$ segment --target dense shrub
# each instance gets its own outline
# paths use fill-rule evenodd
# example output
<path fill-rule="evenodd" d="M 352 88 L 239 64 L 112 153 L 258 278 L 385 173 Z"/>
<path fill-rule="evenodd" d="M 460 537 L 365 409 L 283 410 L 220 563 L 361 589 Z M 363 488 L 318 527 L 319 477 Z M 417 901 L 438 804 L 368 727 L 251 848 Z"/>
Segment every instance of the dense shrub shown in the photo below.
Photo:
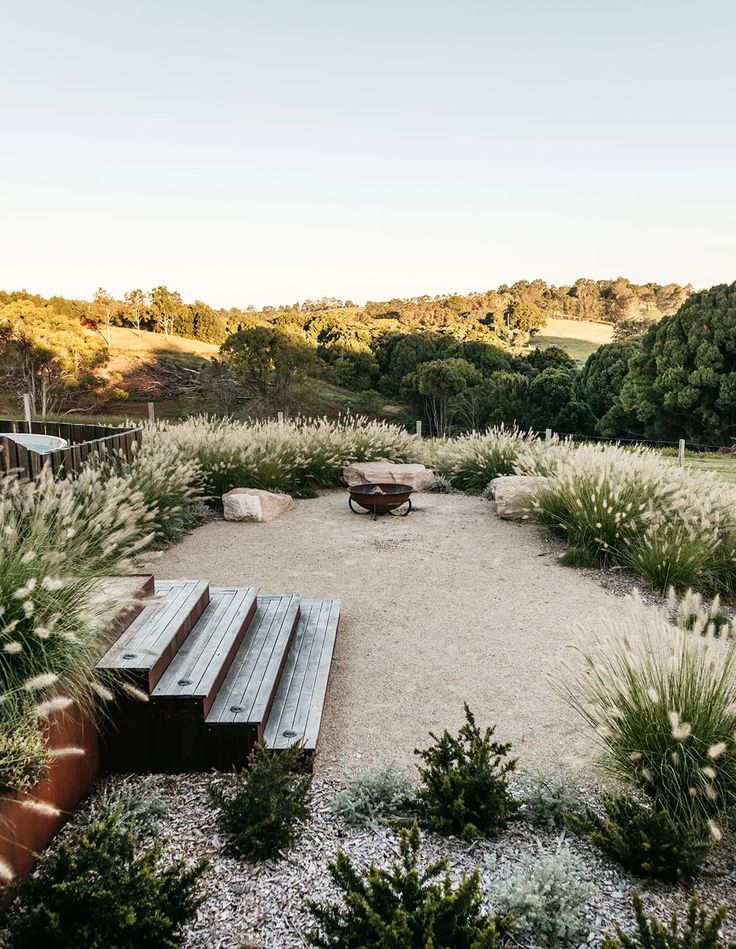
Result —
<path fill-rule="evenodd" d="M 595 887 L 585 881 L 586 869 L 567 847 L 554 852 L 531 853 L 522 857 L 511 879 L 496 886 L 493 893 L 494 906 L 514 919 L 514 931 L 516 935 L 532 939 L 536 944 L 548 946 L 576 946 L 586 934 L 584 906 L 596 892 Z"/>
<path fill-rule="evenodd" d="M 333 809 L 347 824 L 357 827 L 374 827 L 387 820 L 403 816 L 411 805 L 415 790 L 414 782 L 407 774 L 394 764 L 390 763 L 348 778 L 346 786 L 336 793 L 333 799 Z"/>
<path fill-rule="evenodd" d="M 531 824 L 552 829 L 564 826 L 570 817 L 579 814 L 582 809 L 580 795 L 567 776 L 562 774 L 554 774 L 547 776 L 532 775 L 528 778 L 522 795 L 520 816 Z"/>
<path fill-rule="evenodd" d="M 193 916 L 201 900 L 196 893 L 197 881 L 205 867 L 204 863 L 188 867 L 179 860 L 162 867 L 160 843 L 141 850 L 135 829 L 122 823 L 118 811 L 70 835 L 55 849 L 40 858 L 37 872 L 18 887 L 21 904 L 12 924 L 12 945 L 18 949 L 80 949 L 107 949 L 110 945 L 122 949 L 169 949 L 180 944 L 179 927 Z"/>
<path fill-rule="evenodd" d="M 710 839 L 674 822 L 666 811 L 645 805 L 629 794 L 604 798 L 605 817 L 601 818 L 591 813 L 581 823 L 587 826 L 592 841 L 627 870 L 645 880 L 675 881 L 697 875 L 708 855 L 711 844 Z"/>
<path fill-rule="evenodd" d="M 201 467 L 206 493 L 213 498 L 234 487 L 243 486 L 286 492 L 298 496 L 313 496 L 318 489 L 340 485 L 343 468 L 353 461 L 388 460 L 392 462 L 413 462 L 423 459 L 422 441 L 397 426 L 356 417 L 347 418 L 337 422 L 297 420 L 279 424 L 273 421 L 239 422 L 229 419 L 218 419 L 201 416 L 177 424 L 159 423 L 159 438 L 177 445 L 187 457 L 195 459 Z"/>
<path fill-rule="evenodd" d="M 335 860 L 329 867 L 331 877 L 342 899 L 341 903 L 320 904 L 308 900 L 308 906 L 318 926 L 308 935 L 309 944 L 323 949 L 359 949 L 369 946 L 409 949 L 472 949 L 500 947 L 509 931 L 511 922 L 498 915 L 490 918 L 481 912 L 484 896 L 478 871 L 463 876 L 457 886 L 453 887 L 446 862 L 440 860 L 421 871 L 418 865 L 420 838 L 417 824 L 400 832 L 400 859 L 387 870 L 372 864 L 361 874 L 345 853 L 339 850 Z"/>
<path fill-rule="evenodd" d="M 635 891 L 632 896 L 637 931 L 634 936 L 627 935 L 617 926 L 616 936 L 607 936 L 603 942 L 603 949 L 736 949 L 736 943 L 726 943 L 722 937 L 721 928 L 726 915 L 725 907 L 720 908 L 711 917 L 700 905 L 696 895 L 691 898 L 684 922 L 681 926 L 675 913 L 668 924 L 652 916 L 646 916 L 640 896 Z"/>
<path fill-rule="evenodd" d="M 699 831 L 710 821 L 712 834 L 719 836 L 716 820 L 736 806 L 736 642 L 695 635 L 669 623 L 663 613 L 646 608 L 634 597 L 614 617 L 601 617 L 599 628 L 590 629 L 587 624 L 579 629 L 577 648 L 585 664 L 572 667 L 558 684 L 568 702 L 591 728 L 601 748 L 603 763 L 613 774 L 648 795 L 657 809 L 667 811 L 674 822 Z"/>
<path fill-rule="evenodd" d="M 220 827 L 228 838 L 226 850 L 232 854 L 254 860 L 276 857 L 293 844 L 300 825 L 309 819 L 308 793 L 311 781 L 304 752 L 297 745 L 280 752 L 269 751 L 264 744 L 257 743 L 242 771 L 215 779 L 210 787 L 211 799 L 217 808 Z"/>
<path fill-rule="evenodd" d="M 492 740 L 495 728 L 489 727 L 482 734 L 469 708 L 465 704 L 465 723 L 455 737 L 446 730 L 439 738 L 430 732 L 434 743 L 426 749 L 414 751 L 424 763 L 419 768 L 421 782 L 417 791 L 416 808 L 421 820 L 429 827 L 437 832 L 470 838 L 480 835 L 492 836 L 503 827 L 518 807 L 509 790 L 507 776 L 515 768 L 516 759 L 506 759 L 511 745 L 498 743 Z"/>

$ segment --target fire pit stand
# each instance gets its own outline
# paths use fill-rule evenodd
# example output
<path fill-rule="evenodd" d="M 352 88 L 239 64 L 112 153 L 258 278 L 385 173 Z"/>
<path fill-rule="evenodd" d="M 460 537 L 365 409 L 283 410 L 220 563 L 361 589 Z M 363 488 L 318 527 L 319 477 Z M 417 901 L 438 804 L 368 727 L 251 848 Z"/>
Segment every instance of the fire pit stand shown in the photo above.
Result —
<path fill-rule="evenodd" d="M 349 487 L 349 506 L 352 511 L 359 514 L 367 513 L 372 514 L 374 519 L 378 513 L 387 513 L 397 516 L 406 516 L 412 509 L 411 495 L 413 488 L 408 485 L 393 483 L 370 484 L 356 485 Z M 358 511 L 355 505 L 363 509 Z M 405 506 L 406 510 L 398 510 Z"/>

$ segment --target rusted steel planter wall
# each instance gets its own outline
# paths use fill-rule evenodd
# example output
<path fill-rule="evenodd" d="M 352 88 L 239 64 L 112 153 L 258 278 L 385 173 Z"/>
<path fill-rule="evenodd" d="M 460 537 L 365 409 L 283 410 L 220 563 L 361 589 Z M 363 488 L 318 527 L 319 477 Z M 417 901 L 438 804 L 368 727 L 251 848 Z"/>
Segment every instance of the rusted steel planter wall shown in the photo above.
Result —
<path fill-rule="evenodd" d="M 98 732 L 93 720 L 75 704 L 63 712 L 52 715 L 49 724 L 49 750 L 74 747 L 85 749 L 85 754 L 55 758 L 50 756 L 48 776 L 36 786 L 30 794 L 0 798 L 0 857 L 12 868 L 16 879 L 23 879 L 31 872 L 35 864 L 35 855 L 44 849 L 51 839 L 71 815 L 90 789 L 97 775 L 99 764 Z M 22 801 L 28 798 L 49 803 L 62 812 L 59 816 L 47 815 L 23 806 Z"/>

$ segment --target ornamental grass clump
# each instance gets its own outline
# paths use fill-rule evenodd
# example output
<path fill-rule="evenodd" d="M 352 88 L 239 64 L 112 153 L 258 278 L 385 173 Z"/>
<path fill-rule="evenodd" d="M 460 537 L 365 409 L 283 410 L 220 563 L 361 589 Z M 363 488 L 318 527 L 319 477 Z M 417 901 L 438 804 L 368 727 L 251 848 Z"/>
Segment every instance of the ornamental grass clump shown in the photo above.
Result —
<path fill-rule="evenodd" d="M 720 838 L 719 820 L 736 808 L 736 642 L 695 635 L 671 623 L 662 611 L 645 608 L 638 597 L 632 597 L 615 617 L 603 616 L 594 628 L 579 626 L 575 648 L 583 662 L 568 666 L 562 679 L 553 679 L 567 701 L 591 729 L 599 745 L 603 764 L 611 774 L 647 795 L 655 808 L 667 812 L 672 821 L 702 835 L 707 829 L 714 838 Z"/>
<path fill-rule="evenodd" d="M 521 858 L 514 873 L 509 880 L 497 884 L 492 893 L 494 906 L 514 920 L 514 936 L 533 940 L 534 944 L 553 947 L 576 946 L 588 935 L 585 920 L 585 906 L 597 892 L 596 887 L 586 881 L 587 869 L 567 846 L 556 851 L 528 853 Z"/>
<path fill-rule="evenodd" d="M 636 928 L 636 932 L 633 936 L 625 933 L 617 926 L 615 936 L 605 936 L 601 949 L 736 949 L 736 943 L 726 941 L 722 935 L 722 927 L 726 917 L 726 907 L 719 908 L 712 916 L 701 906 L 697 895 L 693 895 L 689 903 L 684 920 L 681 925 L 677 912 L 673 913 L 669 921 L 663 921 L 653 916 L 647 916 L 641 899 L 635 890 L 632 897 Z"/>
<path fill-rule="evenodd" d="M 80 704 L 92 704 L 99 693 L 107 694 L 95 676 L 99 639 L 115 611 L 126 605 L 119 601 L 108 603 L 99 594 L 100 578 L 133 569 L 138 555 L 150 546 L 155 532 L 151 529 L 153 516 L 140 493 L 132 490 L 124 476 L 106 474 L 90 466 L 78 477 L 56 482 L 47 471 L 34 481 L 26 484 L 13 477 L 0 478 L 0 718 L 0 730 L 19 729 L 32 718 L 39 722 L 68 707 L 73 700 Z M 0 758 L 0 783 L 7 787 L 23 769 L 17 758 L 5 772 Z"/>
<path fill-rule="evenodd" d="M 210 786 L 210 798 L 218 813 L 218 822 L 227 839 L 226 852 L 253 861 L 278 857 L 295 842 L 299 829 L 311 816 L 308 798 L 311 779 L 305 754 L 298 744 L 279 752 L 272 751 L 259 742 L 252 751 L 244 768 L 240 771 L 215 779 Z"/>
<path fill-rule="evenodd" d="M 337 421 L 296 419 L 281 423 L 274 421 L 246 421 L 200 416 L 178 423 L 158 423 L 158 438 L 176 445 L 187 457 L 194 458 L 201 467 L 205 492 L 211 497 L 217 497 L 234 487 L 246 486 L 287 493 L 302 497 L 313 496 L 318 489 L 340 485 L 343 468 L 355 461 L 385 460 L 397 463 L 421 461 L 424 455 L 421 440 L 396 426 L 359 417 L 349 417 Z"/>
<path fill-rule="evenodd" d="M 518 458 L 523 451 L 527 464 L 531 464 L 532 453 L 540 456 L 545 447 L 533 432 L 524 432 L 516 428 L 507 429 L 502 426 L 493 428 L 482 434 L 470 434 L 438 443 L 434 451 L 432 466 L 436 474 L 446 479 L 453 488 L 473 494 L 481 494 L 494 478 L 515 473 Z"/>
<path fill-rule="evenodd" d="M 425 749 L 415 751 L 424 764 L 419 766 L 420 782 L 416 795 L 415 808 L 421 821 L 436 832 L 471 839 L 478 836 L 495 836 L 515 813 L 518 807 L 508 787 L 508 775 L 515 769 L 516 760 L 507 757 L 512 745 L 493 741 L 495 727 L 487 727 L 483 733 L 466 703 L 465 708 L 465 722 L 456 737 L 445 730 L 440 737 L 430 733 L 434 743 Z"/>
<path fill-rule="evenodd" d="M 478 870 L 462 876 L 457 884 L 453 885 L 446 860 L 431 863 L 424 869 L 419 866 L 420 834 L 417 824 L 400 831 L 400 858 L 387 869 L 372 864 L 361 873 L 344 852 L 338 850 L 336 858 L 328 867 L 341 901 L 322 904 L 308 899 L 307 904 L 317 926 L 307 934 L 308 944 L 322 949 L 362 949 L 369 946 L 409 949 L 497 949 L 506 944 L 512 922 L 501 914 L 490 916 L 483 912 L 484 895 Z"/>
<path fill-rule="evenodd" d="M 655 451 L 641 447 L 624 449 L 618 446 L 581 445 L 562 459 L 535 493 L 531 511 L 538 520 L 570 542 L 571 562 L 614 566 L 631 570 L 659 592 L 665 593 L 671 586 L 680 593 L 691 587 L 712 593 L 736 591 L 736 489 L 707 474 L 696 474 L 668 465 Z"/>

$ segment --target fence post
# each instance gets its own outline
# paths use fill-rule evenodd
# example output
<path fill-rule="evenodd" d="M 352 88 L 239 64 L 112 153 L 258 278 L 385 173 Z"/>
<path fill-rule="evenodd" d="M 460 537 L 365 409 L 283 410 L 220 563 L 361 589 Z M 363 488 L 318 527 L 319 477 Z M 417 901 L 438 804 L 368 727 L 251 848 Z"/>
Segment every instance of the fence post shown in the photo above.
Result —
<path fill-rule="evenodd" d="M 416 435 L 421 438 L 422 436 L 422 421 L 417 419 L 416 424 Z"/>
<path fill-rule="evenodd" d="M 678 460 L 678 464 L 680 468 L 684 468 L 685 458 L 685 439 L 679 439 Z"/>
<path fill-rule="evenodd" d="M 28 433 L 31 433 L 32 425 L 31 400 L 30 392 L 23 395 L 24 411 L 24 415 Z"/>
<path fill-rule="evenodd" d="M 552 443 L 552 428 L 547 428 L 545 432 L 545 445 L 548 446 Z"/>
<path fill-rule="evenodd" d="M 148 418 L 149 424 L 153 425 L 155 422 L 155 408 L 153 402 L 148 402 Z"/>
<path fill-rule="evenodd" d="M 278 411 L 277 414 L 277 420 L 279 425 L 283 425 L 284 423 L 284 412 L 282 411 Z"/>

